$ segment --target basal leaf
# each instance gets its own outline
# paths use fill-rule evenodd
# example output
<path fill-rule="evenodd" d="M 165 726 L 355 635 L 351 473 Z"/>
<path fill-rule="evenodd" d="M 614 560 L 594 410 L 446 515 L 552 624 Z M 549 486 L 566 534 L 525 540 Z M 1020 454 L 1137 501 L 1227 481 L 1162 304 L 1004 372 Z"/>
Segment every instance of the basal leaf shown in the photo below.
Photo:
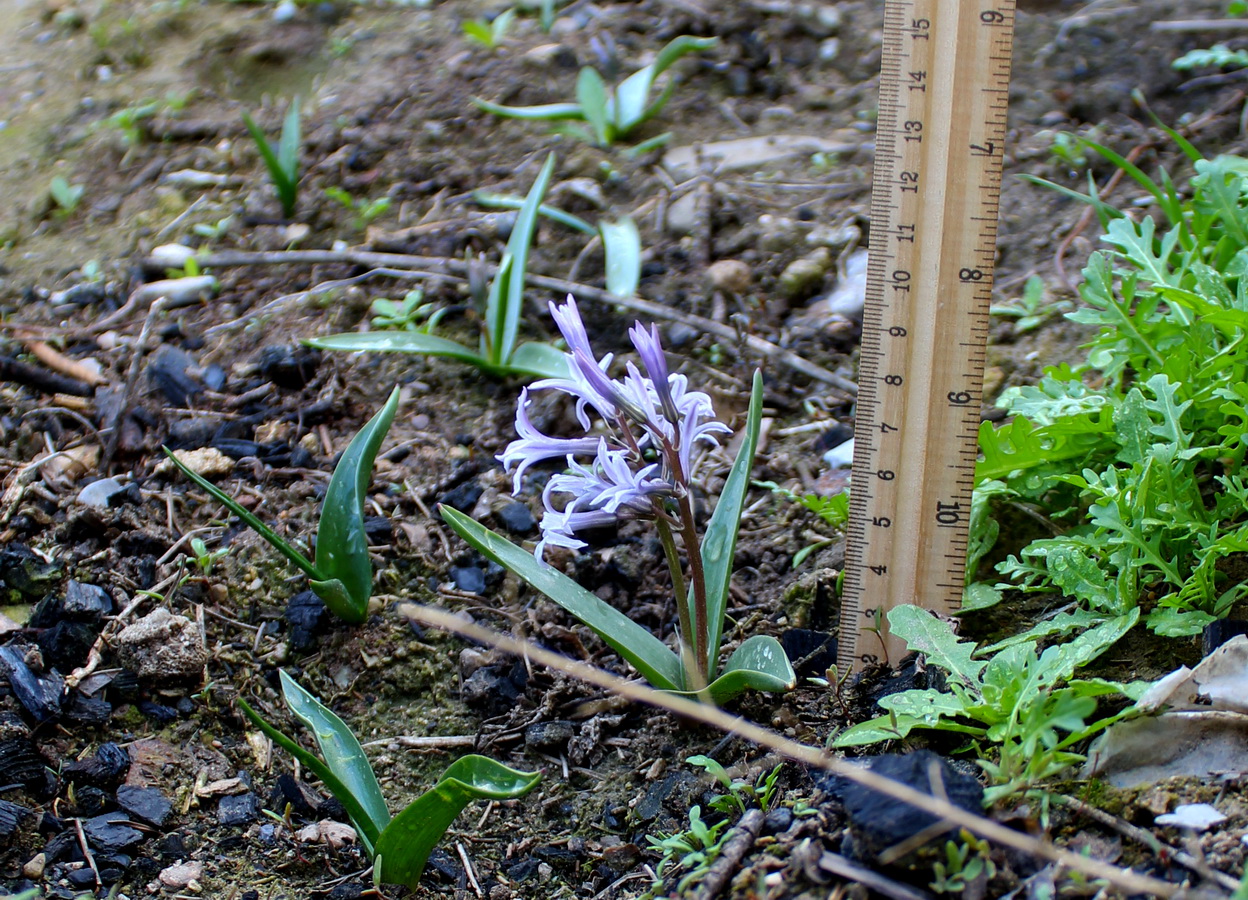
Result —
<path fill-rule="evenodd" d="M 796 676 L 789 660 L 781 645 L 775 638 L 765 635 L 754 635 L 746 640 L 731 654 L 724 667 L 707 689 L 711 701 L 717 705 L 722 705 L 747 690 L 755 690 L 769 692 L 781 692 L 792 690 L 796 684 Z M 696 697 L 694 692 L 685 692 L 687 696 Z"/>
<path fill-rule="evenodd" d="M 605 252 L 606 266 L 605 280 L 607 291 L 619 297 L 627 298 L 636 295 L 641 273 L 641 239 L 636 225 L 630 217 L 625 216 L 616 222 L 603 221 L 599 223 L 599 229 Z"/>
<path fill-rule="evenodd" d="M 598 146 L 605 147 L 611 145 L 613 126 L 608 119 L 607 97 L 605 85 L 599 73 L 591 67 L 587 66 L 580 70 L 576 85 L 576 95 L 585 120 L 589 125 L 594 135 Z"/>
<path fill-rule="evenodd" d="M 554 153 L 549 153 L 520 210 L 508 241 L 506 252 L 512 260 L 506 292 L 502 295 L 503 305 L 501 309 L 487 309 L 487 327 L 497 341 L 492 348 L 494 364 L 509 364 L 516 342 L 522 310 L 528 256 L 538 217 L 538 211 L 546 192 L 554 170 L 556 158 Z"/>
<path fill-rule="evenodd" d="M 380 881 L 416 889 L 430 854 L 455 819 L 468 804 L 476 800 L 502 800 L 513 799 L 527 793 L 540 781 L 541 775 L 512 769 L 486 757 L 470 754 L 458 759 L 447 768 L 438 783 L 397 815 L 383 831 L 377 843 L 376 854 L 381 860 Z"/>
<path fill-rule="evenodd" d="M 364 505 L 377 452 L 397 412 L 400 391 L 396 386 L 384 405 L 352 439 L 340 459 L 327 488 L 319 524 L 316 553 L 316 567 L 322 575 L 319 582 L 339 582 L 343 588 L 317 592 L 335 614 L 349 622 L 363 622 L 367 615 L 368 603 L 371 596 L 373 574 L 364 522 Z M 342 606 L 343 593 L 349 601 L 349 606 Z"/>
<path fill-rule="evenodd" d="M 508 372 L 523 376 L 543 378 L 569 378 L 565 353 L 549 344 L 535 341 L 521 344 L 516 347 L 507 368 Z"/>
<path fill-rule="evenodd" d="M 707 672 L 716 670 L 741 514 L 749 484 L 762 419 L 763 385 L 761 372 L 755 371 L 743 442 L 721 492 L 719 500 L 704 533 L 701 549 L 707 596 L 708 617 Z"/>
<path fill-rule="evenodd" d="M 442 518 L 468 543 L 488 558 L 512 572 L 555 602 L 586 625 L 634 667 L 656 688 L 667 690 L 684 690 L 683 668 L 677 655 L 655 636 L 554 568 L 538 562 L 534 556 L 462 513 L 444 505 L 440 507 Z"/>
<path fill-rule="evenodd" d="M 969 641 L 959 641 L 953 632 L 950 623 L 936 617 L 933 613 L 914 605 L 902 605 L 889 610 L 888 617 L 891 634 L 906 642 L 908 649 L 922 653 L 930 663 L 937 666 L 969 688 L 977 688 L 980 682 L 979 675 L 986 663 L 972 659 L 976 644 Z"/>
<path fill-rule="evenodd" d="M 476 107 L 484 111 L 501 117 L 526 120 L 542 121 L 549 120 L 582 119 L 584 114 L 578 103 L 557 103 L 524 107 L 515 107 L 496 104 L 474 97 L 470 100 Z"/>
<path fill-rule="evenodd" d="M 913 729 L 924 727 L 923 719 L 902 715 L 878 717 L 855 725 L 840 733 L 831 746 L 839 748 L 862 746 L 905 738 Z"/>
<path fill-rule="evenodd" d="M 303 340 L 305 345 L 321 349 L 354 352 L 396 352 L 448 357 L 486 369 L 490 363 L 480 354 L 452 340 L 416 332 L 374 331 L 362 333 L 344 333 Z"/>

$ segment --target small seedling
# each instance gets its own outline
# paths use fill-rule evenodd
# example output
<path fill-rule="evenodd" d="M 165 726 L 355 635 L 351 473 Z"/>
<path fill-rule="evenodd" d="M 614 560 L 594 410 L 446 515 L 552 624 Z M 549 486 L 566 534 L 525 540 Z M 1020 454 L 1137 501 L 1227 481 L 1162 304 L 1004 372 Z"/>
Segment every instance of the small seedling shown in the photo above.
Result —
<path fill-rule="evenodd" d="M 374 329 L 405 331 L 429 334 L 446 312 L 446 308 L 438 308 L 435 303 L 423 303 L 423 291 L 415 289 L 408 292 L 401 301 L 396 302 L 385 298 L 373 299 L 371 306 L 371 324 Z"/>
<path fill-rule="evenodd" d="M 778 778 L 782 769 L 782 764 L 778 764 L 768 773 L 759 777 L 758 782 L 753 784 L 737 779 L 733 779 L 720 763 L 704 755 L 694 755 L 685 761 L 690 764 L 705 769 L 728 793 L 715 798 L 708 805 L 722 813 L 744 813 L 752 804 L 764 811 L 770 809 L 776 795 Z"/>
<path fill-rule="evenodd" d="M 393 203 L 389 197 L 383 197 L 372 199 L 354 197 L 342 188 L 334 187 L 325 188 L 325 195 L 353 213 L 353 228 L 358 231 L 363 231 L 375 220 L 386 213 Z"/>
<path fill-rule="evenodd" d="M 1058 314 L 1068 312 L 1073 306 L 1069 301 L 1064 299 L 1046 303 L 1047 293 L 1043 279 L 1036 275 L 1031 275 L 1026 281 L 1022 295 L 1017 301 L 1011 304 L 994 305 L 990 306 L 990 315 L 1014 318 L 1014 330 L 1016 334 L 1022 334 L 1035 329 Z"/>
<path fill-rule="evenodd" d="M 989 880 L 996 876 L 996 868 L 991 856 L 991 845 L 986 841 L 977 838 L 964 828 L 959 835 L 959 841 L 947 841 L 945 847 L 946 859 L 933 865 L 934 881 L 928 886 L 938 894 L 963 893 L 976 881 L 982 877 Z"/>
<path fill-rule="evenodd" d="M 366 619 L 372 590 L 373 573 L 363 519 L 363 506 L 377 452 L 392 422 L 398 407 L 399 389 L 395 388 L 385 404 L 352 440 L 342 455 L 327 488 L 317 535 L 315 562 L 309 560 L 225 492 L 190 469 L 166 448 L 165 453 L 188 478 L 224 505 L 309 577 L 311 588 L 331 612 L 350 623 L 360 623 Z"/>
<path fill-rule="evenodd" d="M 849 519 L 849 494 L 847 490 L 829 497 L 811 493 L 799 494 L 775 483 L 758 481 L 754 484 L 800 505 L 821 518 L 825 524 L 835 528 L 842 528 Z M 831 538 L 811 543 L 794 554 L 792 565 L 796 569 L 814 552 L 832 543 Z"/>
<path fill-rule="evenodd" d="M 196 566 L 203 576 L 207 577 L 212 574 L 216 561 L 228 555 L 229 549 L 224 547 L 214 551 L 209 550 L 203 539 L 196 537 L 190 540 L 191 555 Z"/>
<path fill-rule="evenodd" d="M 49 195 L 57 207 L 56 212 L 59 218 L 68 218 L 77 209 L 85 190 L 83 185 L 75 184 L 71 185 L 63 176 L 57 175 L 52 178 L 49 187 Z"/>
<path fill-rule="evenodd" d="M 564 377 L 568 374 L 562 353 L 548 343 L 532 342 L 517 345 L 523 302 L 525 275 L 530 246 L 536 227 L 538 210 L 554 170 L 555 156 L 550 154 L 527 196 L 518 216 L 496 274 L 484 299 L 483 328 L 477 351 L 449 339 L 417 331 L 346 333 L 305 340 L 307 345 L 323 349 L 345 351 L 381 351 L 413 353 L 460 360 L 495 376 L 519 375 L 529 377 Z"/>
<path fill-rule="evenodd" d="M 463 33 L 467 39 L 487 49 L 494 50 L 502 43 L 517 13 L 514 8 L 510 8 L 496 15 L 493 20 L 480 19 L 465 21 L 462 26 Z"/>
<path fill-rule="evenodd" d="M 365 851 L 374 862 L 377 882 L 416 888 L 430 853 L 460 812 L 473 800 L 507 800 L 526 795 L 540 781 L 540 774 L 517 771 L 488 758 L 474 754 L 461 757 L 449 766 L 435 785 L 396 816 L 391 816 L 380 786 L 361 745 L 344 721 L 284 672 L 279 671 L 284 699 L 292 714 L 313 733 L 323 758 L 319 758 L 263 719 L 245 700 L 239 698 L 239 707 L 266 736 L 293 755 L 305 769 L 314 773 L 348 812 Z"/>
<path fill-rule="evenodd" d="M 209 241 L 215 241 L 227 235 L 235 224 L 235 217 L 230 214 L 212 223 L 197 223 L 191 227 L 192 233 Z"/>
<path fill-rule="evenodd" d="M 514 493 L 520 493 L 523 475 L 530 466 L 551 459 L 566 460 L 570 471 L 551 477 L 543 493 L 542 537 L 532 555 L 450 506 L 441 507 L 442 518 L 468 543 L 492 561 L 507 568 L 587 625 L 656 687 L 720 703 L 750 689 L 773 691 L 790 690 L 797 679 L 779 642 L 771 636 L 753 635 L 743 642 L 720 669 L 719 659 L 735 546 L 762 418 L 762 376 L 755 372 L 744 438 L 699 546 L 694 500 L 694 452 L 730 429 L 716 420 L 709 395 L 689 390 L 685 376 L 669 374 L 656 327 L 634 326 L 630 334 L 647 374 L 631 363 L 625 380 L 612 380 L 605 374 L 611 357 L 599 360 L 593 352 L 573 298 L 561 307 L 551 303 L 551 312 L 570 350 L 566 362 L 571 377 L 538 382 L 532 389 L 554 389 L 575 398 L 584 437 L 563 440 L 539 433 L 530 421 L 528 387 L 520 393 L 515 427 L 519 436 L 499 458 L 507 470 L 514 468 Z M 618 523 L 629 518 L 654 522 L 673 581 L 680 652 L 543 561 L 545 549 L 551 545 L 575 550 L 588 546 L 575 535 L 579 530 Z M 605 432 L 591 431 L 590 408 L 603 420 Z M 676 533 L 690 562 L 687 579 Z M 570 495 L 561 508 L 552 499 L 557 493 Z"/>
<path fill-rule="evenodd" d="M 657 79 L 682 57 L 690 53 L 706 50 L 716 45 L 717 39 L 682 35 L 669 42 L 659 53 L 654 62 L 630 76 L 609 93 L 600 74 L 590 67 L 583 68 L 578 75 L 575 102 L 523 107 L 505 106 L 474 98 L 473 102 L 482 110 L 501 117 L 549 122 L 571 120 L 585 122 L 586 126 L 565 126 L 564 130 L 576 137 L 603 147 L 627 138 L 641 125 L 658 115 L 673 94 L 676 82 L 672 79 L 657 98 L 651 99 L 651 93 Z"/>
<path fill-rule="evenodd" d="M 243 121 L 264 162 L 286 217 L 290 218 L 295 213 L 299 175 L 299 152 L 301 141 L 301 120 L 299 99 L 295 98 L 290 104 L 286 115 L 278 145 L 274 147 L 248 113 L 242 113 Z"/>

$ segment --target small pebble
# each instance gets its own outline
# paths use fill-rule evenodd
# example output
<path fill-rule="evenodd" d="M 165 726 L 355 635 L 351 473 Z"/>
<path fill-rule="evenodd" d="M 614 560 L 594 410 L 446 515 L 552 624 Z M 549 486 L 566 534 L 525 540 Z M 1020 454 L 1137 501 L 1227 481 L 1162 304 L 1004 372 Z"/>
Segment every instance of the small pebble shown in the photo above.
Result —
<path fill-rule="evenodd" d="M 120 662 L 143 679 L 167 679 L 194 678 L 201 674 L 207 658 L 199 625 L 184 616 L 175 616 L 166 609 L 159 608 L 123 629 L 114 640 L 113 647 Z"/>
<path fill-rule="evenodd" d="M 750 267 L 742 261 L 733 259 L 722 259 L 711 263 L 707 270 L 707 278 L 713 288 L 717 290 L 722 290 L 735 295 L 744 293 L 750 289 L 752 274 Z"/>
<path fill-rule="evenodd" d="M 41 852 L 32 857 L 28 862 L 23 865 L 22 870 L 24 877 L 37 881 L 42 878 L 47 862 L 46 854 Z"/>
<path fill-rule="evenodd" d="M 1155 824 L 1172 826 L 1184 828 L 1199 832 L 1206 831 L 1226 821 L 1228 817 L 1221 813 L 1212 805 L 1205 803 L 1197 804 L 1183 804 L 1176 807 L 1172 812 L 1156 817 Z"/>
<path fill-rule="evenodd" d="M 502 507 L 494 513 L 495 518 L 505 529 L 513 534 L 522 535 L 531 533 L 536 526 L 536 520 L 527 505 L 519 502 L 512 502 Z"/>
<path fill-rule="evenodd" d="M 229 474 L 234 470 L 235 464 L 234 460 L 216 448 L 209 447 L 193 450 L 176 450 L 173 455 L 188 468 L 202 477 L 209 479 L 219 478 Z M 154 468 L 154 474 L 168 476 L 172 476 L 179 471 L 171 460 L 165 459 Z"/>
<path fill-rule="evenodd" d="M 834 469 L 853 467 L 854 441 L 852 438 L 827 451 L 823 456 L 824 461 Z"/>
<path fill-rule="evenodd" d="M 158 879 L 164 887 L 174 890 L 186 889 L 192 881 L 197 881 L 203 877 L 203 864 L 199 862 L 176 863 L 159 872 Z"/>
<path fill-rule="evenodd" d="M 485 573 L 481 568 L 473 566 L 453 567 L 450 571 L 450 575 L 457 589 L 470 593 L 479 594 L 484 592 L 486 585 Z"/>

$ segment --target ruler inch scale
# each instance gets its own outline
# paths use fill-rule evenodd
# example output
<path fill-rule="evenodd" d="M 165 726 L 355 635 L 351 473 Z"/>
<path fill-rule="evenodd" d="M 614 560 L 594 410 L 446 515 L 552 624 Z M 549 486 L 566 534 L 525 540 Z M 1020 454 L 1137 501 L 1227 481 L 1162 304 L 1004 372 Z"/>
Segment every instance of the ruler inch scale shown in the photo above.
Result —
<path fill-rule="evenodd" d="M 860 352 L 859 382 L 838 658 L 843 672 L 878 662 L 899 663 L 905 644 L 888 633 L 887 612 L 906 603 L 948 616 L 961 607 L 978 440 L 989 309 L 992 290 L 1016 0 L 885 0 L 884 24 L 864 331 Z"/>

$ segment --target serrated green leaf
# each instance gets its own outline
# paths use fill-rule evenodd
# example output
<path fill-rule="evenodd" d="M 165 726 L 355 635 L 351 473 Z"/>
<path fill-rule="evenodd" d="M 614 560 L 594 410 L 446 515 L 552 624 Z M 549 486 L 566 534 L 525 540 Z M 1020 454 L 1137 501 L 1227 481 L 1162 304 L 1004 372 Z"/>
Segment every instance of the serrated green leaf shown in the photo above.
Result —
<path fill-rule="evenodd" d="M 906 641 L 908 649 L 924 654 L 929 663 L 937 666 L 967 687 L 978 688 L 979 676 L 986 663 L 971 658 L 976 645 L 969 641 L 959 641 L 953 633 L 951 625 L 927 610 L 909 604 L 896 607 L 887 613 L 891 635 Z"/>
<path fill-rule="evenodd" d="M 540 780 L 541 774 L 518 771 L 486 757 L 472 754 L 459 758 L 446 769 L 438 783 L 397 815 L 382 832 L 376 848 L 381 864 L 380 878 L 383 883 L 396 884 L 415 889 L 431 852 L 453 822 L 468 804 L 476 800 L 505 800 L 517 798 L 532 790 Z"/>
<path fill-rule="evenodd" d="M 924 727 L 932 728 L 940 726 L 942 720 L 966 715 L 966 703 L 954 694 L 933 689 L 911 689 L 887 695 L 878 701 L 879 707 L 893 712 L 900 716 L 907 716 L 921 721 Z"/>
<path fill-rule="evenodd" d="M 319 524 L 315 565 L 322 576 L 312 582 L 312 587 L 330 610 L 347 622 L 356 623 L 365 621 L 371 595 L 373 574 L 364 522 L 364 505 L 377 453 L 397 411 L 400 393 L 396 386 L 384 405 L 354 437 L 343 453 L 328 485 Z"/>

